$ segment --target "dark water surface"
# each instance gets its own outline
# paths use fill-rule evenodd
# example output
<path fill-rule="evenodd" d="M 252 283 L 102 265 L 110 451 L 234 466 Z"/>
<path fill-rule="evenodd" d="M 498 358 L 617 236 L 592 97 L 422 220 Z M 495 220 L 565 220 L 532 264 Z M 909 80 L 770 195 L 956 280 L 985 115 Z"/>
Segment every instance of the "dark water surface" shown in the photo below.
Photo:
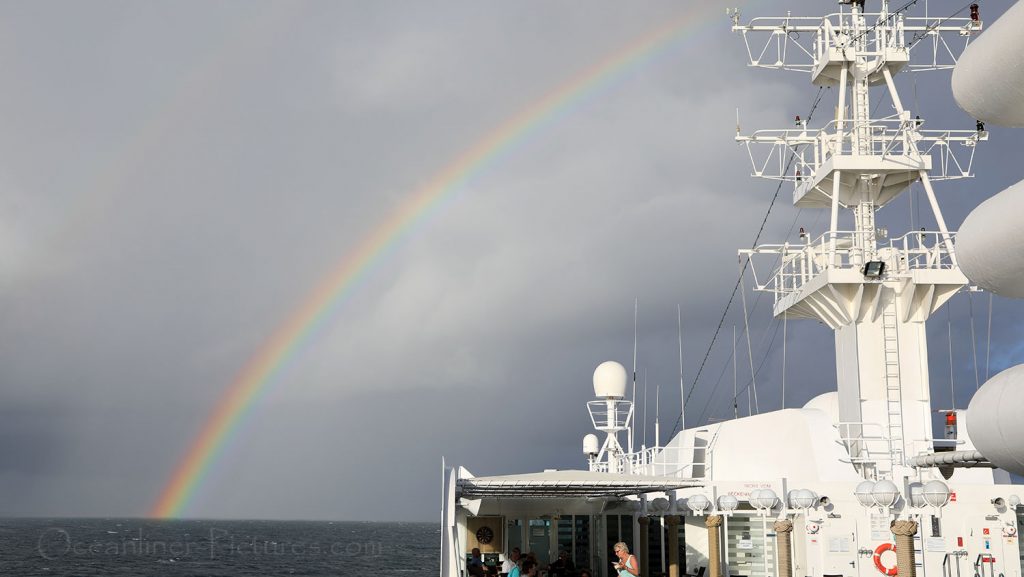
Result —
<path fill-rule="evenodd" d="M 431 576 L 438 574 L 439 528 L 435 523 L 388 523 L 281 521 L 157 520 L 135 519 L 0 519 L 0 575 L 35 576 L 255 576 L 293 575 L 300 576 L 407 576 L 412 573 Z"/>

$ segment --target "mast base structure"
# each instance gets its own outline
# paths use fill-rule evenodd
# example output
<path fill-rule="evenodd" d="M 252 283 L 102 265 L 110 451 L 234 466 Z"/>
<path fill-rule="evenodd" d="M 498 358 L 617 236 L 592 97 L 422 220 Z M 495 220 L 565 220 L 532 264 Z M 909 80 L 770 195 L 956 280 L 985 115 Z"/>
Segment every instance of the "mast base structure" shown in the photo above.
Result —
<path fill-rule="evenodd" d="M 840 3 L 841 11 L 821 18 L 758 18 L 744 25 L 733 12 L 733 29 L 744 37 L 752 67 L 808 72 L 812 85 L 837 87 L 836 117 L 815 130 L 798 117 L 796 129 L 762 130 L 735 138 L 748 152 L 755 177 L 792 183 L 794 207 L 830 210 L 829 229 L 813 240 L 801 230 L 800 242 L 762 245 L 739 253 L 751 260 L 756 290 L 772 293 L 776 318 L 817 320 L 835 331 L 839 424 L 843 441 L 856 468 L 865 479 L 897 479 L 913 473 L 907 459 L 934 452 L 924 321 L 969 282 L 957 265 L 953 232 L 947 228 L 932 186 L 933 181 L 971 178 L 975 149 L 989 136 L 980 123 L 972 130 L 927 130 L 924 120 L 903 106 L 893 77 L 900 72 L 950 69 L 972 36 L 982 29 L 975 10 L 969 18 L 916 18 L 890 11 L 888 1 L 882 1 L 880 13 L 864 13 L 863 2 Z M 889 239 L 887 230 L 876 227 L 874 215 L 918 181 L 925 190 L 938 230 L 917 230 Z M 892 114 L 878 118 L 871 117 L 881 100 L 872 94 L 889 99 Z M 840 219 L 849 211 L 851 225 L 841 230 Z M 916 52 L 928 52 L 923 62 L 912 58 Z M 771 271 L 766 277 L 757 274 L 768 266 Z"/>

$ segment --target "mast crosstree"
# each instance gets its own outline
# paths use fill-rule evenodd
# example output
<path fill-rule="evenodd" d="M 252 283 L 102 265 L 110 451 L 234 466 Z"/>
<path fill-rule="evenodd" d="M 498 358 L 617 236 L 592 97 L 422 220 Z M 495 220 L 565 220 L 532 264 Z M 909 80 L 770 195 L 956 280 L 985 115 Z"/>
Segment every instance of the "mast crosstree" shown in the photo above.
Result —
<path fill-rule="evenodd" d="M 802 233 L 800 243 L 768 244 L 739 252 L 754 264 L 770 262 L 771 274 L 761 279 L 753 266 L 756 289 L 773 293 L 775 317 L 816 319 L 835 331 L 840 434 L 856 467 L 865 478 L 897 478 L 906 471 L 906 459 L 933 450 L 925 322 L 934 311 L 968 283 L 955 260 L 954 233 L 947 228 L 931 182 L 971 177 L 975 146 L 988 137 L 981 122 L 972 130 L 924 130 L 924 121 L 902 103 L 893 77 L 900 72 L 949 69 L 982 24 L 973 6 L 970 17 L 934 19 L 908 17 L 882 0 L 879 13 L 865 13 L 863 1 L 840 3 L 840 12 L 824 17 L 765 17 L 741 25 L 738 12 L 732 11 L 733 30 L 743 35 L 752 67 L 807 72 L 813 85 L 837 88 L 836 116 L 817 130 L 796 116 L 796 128 L 758 131 L 735 139 L 746 148 L 756 177 L 792 182 L 795 207 L 830 210 L 829 230 L 814 240 Z M 917 181 L 922 184 L 939 230 L 912 231 L 893 239 L 875 225 L 875 214 Z M 883 92 L 892 103 L 892 113 L 880 118 L 871 118 L 871 93 Z M 840 230 L 840 210 L 850 210 L 854 230 Z M 918 46 L 931 47 L 923 61 L 911 60 L 911 52 Z"/>

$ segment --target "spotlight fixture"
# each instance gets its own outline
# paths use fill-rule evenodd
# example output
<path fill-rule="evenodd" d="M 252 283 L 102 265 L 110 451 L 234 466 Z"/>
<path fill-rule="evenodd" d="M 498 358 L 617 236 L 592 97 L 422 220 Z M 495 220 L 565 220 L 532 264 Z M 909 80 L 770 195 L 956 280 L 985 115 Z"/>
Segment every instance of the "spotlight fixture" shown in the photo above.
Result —
<path fill-rule="evenodd" d="M 878 279 L 883 275 L 885 268 L 885 261 L 868 261 L 863 267 L 861 272 L 867 279 Z"/>

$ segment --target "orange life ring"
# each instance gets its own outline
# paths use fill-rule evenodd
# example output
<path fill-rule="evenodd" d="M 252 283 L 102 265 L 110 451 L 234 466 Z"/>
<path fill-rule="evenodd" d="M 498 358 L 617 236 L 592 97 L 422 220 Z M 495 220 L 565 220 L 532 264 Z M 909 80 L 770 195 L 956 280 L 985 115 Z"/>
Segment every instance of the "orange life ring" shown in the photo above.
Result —
<path fill-rule="evenodd" d="M 881 560 L 881 555 L 886 551 L 891 551 L 896 552 L 896 548 L 894 544 L 890 543 L 883 543 L 876 548 L 873 555 L 873 561 L 876 568 L 882 574 L 892 577 L 897 575 L 897 565 L 889 568 L 884 565 Z"/>

